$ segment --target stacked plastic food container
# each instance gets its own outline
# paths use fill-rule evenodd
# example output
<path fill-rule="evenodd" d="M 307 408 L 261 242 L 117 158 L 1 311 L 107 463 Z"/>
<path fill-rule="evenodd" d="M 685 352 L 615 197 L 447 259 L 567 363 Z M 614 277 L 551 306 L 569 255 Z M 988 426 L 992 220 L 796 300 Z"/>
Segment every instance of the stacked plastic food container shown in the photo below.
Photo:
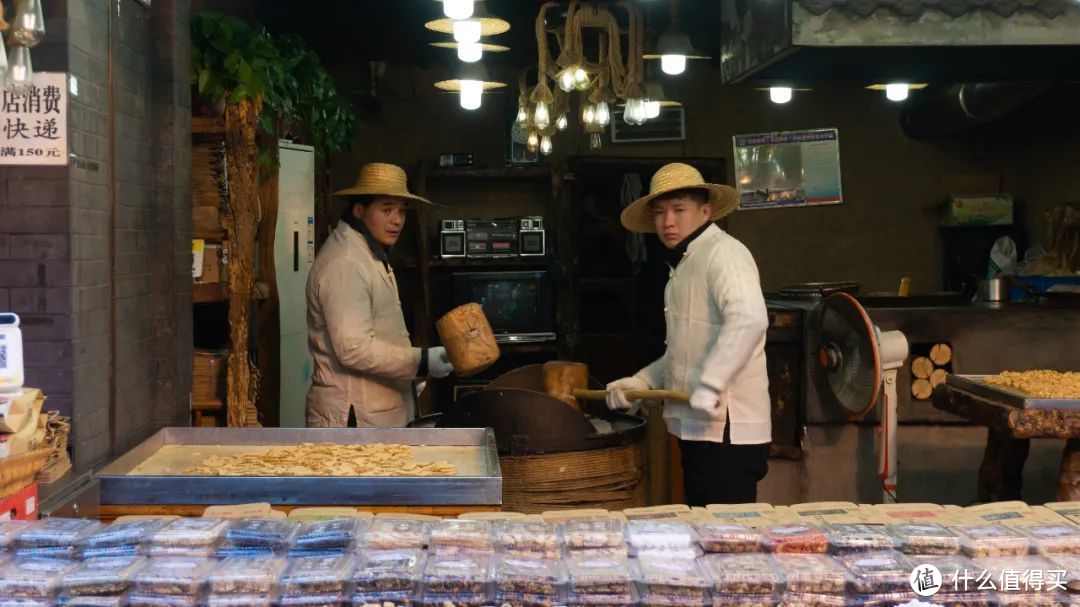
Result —
<path fill-rule="evenodd" d="M 889 607 L 913 600 L 922 569 L 932 566 L 942 574 L 936 596 L 922 600 L 954 607 L 1073 606 L 1080 603 L 1080 528 L 1068 522 L 1022 525 L 909 523 L 882 524 L 788 521 L 755 527 L 705 518 L 689 520 L 627 520 L 613 516 L 555 522 L 538 518 L 435 520 L 402 516 L 300 522 L 284 519 L 214 519 L 138 520 L 105 526 L 96 522 L 50 519 L 28 524 L 0 524 L 0 607 L 504 607 Z"/>

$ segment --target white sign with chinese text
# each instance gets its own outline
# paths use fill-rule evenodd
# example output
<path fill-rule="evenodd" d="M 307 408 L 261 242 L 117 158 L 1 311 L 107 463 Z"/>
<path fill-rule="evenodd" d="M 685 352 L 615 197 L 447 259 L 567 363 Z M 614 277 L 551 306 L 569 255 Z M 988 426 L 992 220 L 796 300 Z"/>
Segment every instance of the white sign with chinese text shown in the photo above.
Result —
<path fill-rule="evenodd" d="M 68 161 L 67 126 L 67 106 L 68 102 L 67 75 L 61 72 L 39 72 L 34 74 L 32 85 L 21 90 L 4 89 L 0 101 L 0 165 L 66 165 Z"/>

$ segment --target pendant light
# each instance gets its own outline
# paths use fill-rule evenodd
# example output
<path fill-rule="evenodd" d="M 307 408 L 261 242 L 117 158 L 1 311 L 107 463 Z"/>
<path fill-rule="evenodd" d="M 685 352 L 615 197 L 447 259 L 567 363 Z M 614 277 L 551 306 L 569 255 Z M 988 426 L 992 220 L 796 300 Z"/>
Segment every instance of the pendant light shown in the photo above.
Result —
<path fill-rule="evenodd" d="M 4 46 L 3 40 L 3 36 L 0 34 L 0 82 L 5 81 L 8 64 L 7 52 Z"/>
<path fill-rule="evenodd" d="M 770 87 L 769 90 L 770 99 L 773 103 L 780 104 L 785 104 L 792 100 L 793 93 L 791 87 L 775 86 L 777 87 Z"/>
<path fill-rule="evenodd" d="M 425 27 L 429 30 L 439 33 L 452 35 L 457 42 L 478 42 L 481 37 L 486 37 L 500 35 L 510 30 L 510 23 L 505 20 L 487 14 L 482 5 L 474 11 L 470 18 L 462 20 L 456 20 L 448 18 L 437 19 L 426 23 Z"/>
<path fill-rule="evenodd" d="M 23 46 L 12 46 L 9 52 L 8 65 L 5 80 L 7 87 L 17 91 L 23 90 L 32 83 L 33 76 L 33 72 L 30 48 Z"/>
<path fill-rule="evenodd" d="M 45 25 L 42 8 L 41 0 L 18 0 L 16 6 L 15 17 L 9 26 L 10 30 L 10 39 L 14 44 L 32 48 L 42 41 L 45 35 Z"/>
<path fill-rule="evenodd" d="M 551 154 L 553 147 L 551 137 L 547 135 L 541 137 L 539 144 L 539 149 L 541 153 L 546 156 Z"/>
<path fill-rule="evenodd" d="M 688 60 L 707 59 L 709 57 L 699 54 L 694 48 L 688 35 L 680 30 L 678 26 L 678 0 L 669 0 L 669 27 L 657 40 L 655 53 L 643 55 L 645 59 L 659 59 L 661 63 L 661 69 L 666 75 L 681 75 L 686 69 Z"/>
<path fill-rule="evenodd" d="M 565 131 L 568 126 L 568 121 L 567 117 L 565 113 L 562 113 L 559 117 L 556 122 L 556 129 L 561 132 L 561 131 Z"/>
<path fill-rule="evenodd" d="M 470 63 L 474 63 L 481 60 L 483 55 L 483 47 L 484 45 L 478 42 L 473 42 L 469 43 L 459 43 L 457 49 L 457 58 L 463 62 Z"/>
<path fill-rule="evenodd" d="M 550 109 L 547 103 L 542 101 L 536 104 L 534 112 L 533 121 L 534 125 L 539 129 L 547 129 L 551 122 Z"/>
<path fill-rule="evenodd" d="M 474 0 L 440 0 L 443 5 L 443 12 L 446 17 L 455 20 L 467 19 L 473 15 L 474 11 Z"/>
<path fill-rule="evenodd" d="M 461 64 L 457 79 L 436 82 L 434 86 L 443 91 L 458 93 L 460 106 L 467 110 L 475 110 L 482 106 L 483 92 L 505 87 L 506 83 L 491 80 L 485 67 L 479 63 L 471 63 L 469 64 Z"/>

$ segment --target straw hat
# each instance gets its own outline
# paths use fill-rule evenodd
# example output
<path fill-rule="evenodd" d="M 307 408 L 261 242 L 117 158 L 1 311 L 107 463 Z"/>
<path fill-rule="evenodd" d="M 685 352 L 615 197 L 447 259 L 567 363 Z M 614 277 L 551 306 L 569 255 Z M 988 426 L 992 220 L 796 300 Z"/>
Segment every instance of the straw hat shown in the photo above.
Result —
<path fill-rule="evenodd" d="M 711 221 L 715 221 L 732 213 L 738 205 L 738 195 L 735 189 L 725 185 L 706 183 L 698 170 L 691 166 L 683 163 L 670 163 L 660 168 L 651 179 L 649 194 L 640 198 L 624 209 L 621 215 L 621 224 L 632 232 L 645 233 L 654 233 L 656 229 L 650 203 L 655 199 L 670 192 L 686 189 L 699 189 L 705 191 L 712 209 Z"/>
<path fill-rule="evenodd" d="M 352 187 L 334 192 L 333 196 L 357 196 L 361 195 L 374 196 L 389 196 L 433 205 L 431 201 L 415 195 L 408 191 L 406 174 L 403 169 L 393 164 L 379 163 L 369 163 L 362 166 L 359 170 L 356 182 Z"/>

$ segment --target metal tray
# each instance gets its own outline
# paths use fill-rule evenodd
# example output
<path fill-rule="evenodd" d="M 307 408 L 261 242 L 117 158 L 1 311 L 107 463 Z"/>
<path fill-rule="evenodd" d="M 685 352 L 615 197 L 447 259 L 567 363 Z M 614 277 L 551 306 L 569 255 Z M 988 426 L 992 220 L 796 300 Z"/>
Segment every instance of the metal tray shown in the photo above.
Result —
<path fill-rule="evenodd" d="M 279 505 L 501 505 L 502 481 L 494 434 L 491 429 L 373 428 L 350 429 L 240 428 L 167 428 L 160 431 L 95 474 L 101 484 L 101 504 L 230 504 L 252 502 L 266 502 Z M 453 477 L 315 477 L 307 476 L 273 477 L 234 476 L 224 477 L 193 476 L 169 472 L 145 473 L 146 465 L 158 453 L 170 446 L 281 446 L 302 443 L 368 444 L 373 443 L 402 444 L 427 448 L 457 448 L 469 458 L 469 470 Z"/>
<path fill-rule="evenodd" d="M 1080 399 L 1051 399 L 1035 398 L 1016 392 L 990 385 L 984 381 L 989 375 L 963 375 L 949 374 L 946 380 L 947 384 L 999 403 L 1023 409 L 1080 409 Z"/>

